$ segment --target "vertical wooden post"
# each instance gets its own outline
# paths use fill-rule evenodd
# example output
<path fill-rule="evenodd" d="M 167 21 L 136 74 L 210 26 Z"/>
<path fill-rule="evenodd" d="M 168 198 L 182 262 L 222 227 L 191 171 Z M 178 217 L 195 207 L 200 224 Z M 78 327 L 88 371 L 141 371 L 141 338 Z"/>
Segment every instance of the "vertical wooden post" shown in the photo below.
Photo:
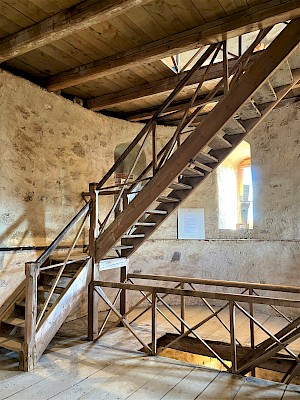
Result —
<path fill-rule="evenodd" d="M 237 358 L 236 339 L 236 330 L 235 311 L 235 305 L 233 301 L 229 301 L 230 321 L 230 334 L 231 352 L 232 372 L 236 373 L 238 367 L 237 364 Z"/>
<path fill-rule="evenodd" d="M 255 347 L 255 343 L 254 328 L 254 324 L 253 320 L 250 319 L 249 323 L 250 325 L 250 345 L 253 350 Z M 252 317 L 254 316 L 254 308 L 253 303 L 249 303 L 249 312 Z M 255 367 L 252 371 L 251 369 L 251 376 L 254 376 L 255 378 Z M 249 295 L 253 295 L 253 289 L 249 289 Z"/>
<path fill-rule="evenodd" d="M 24 350 L 24 356 L 20 363 L 24 364 L 19 366 L 26 371 L 29 371 L 34 368 L 36 360 L 35 347 L 36 324 L 37 318 L 37 292 L 38 284 L 37 286 L 38 272 L 39 268 L 37 263 L 32 262 L 32 263 L 25 263 L 26 285 L 25 314 Z"/>
<path fill-rule="evenodd" d="M 154 121 L 152 125 L 152 148 L 153 166 L 153 176 L 155 175 L 157 168 L 157 151 L 156 134 L 156 121 Z"/>
<path fill-rule="evenodd" d="M 123 317 L 127 311 L 127 293 L 126 289 L 122 289 L 120 295 L 120 313 Z M 125 266 L 120 268 L 120 281 L 121 283 L 125 283 L 127 281 L 128 267 L 128 258 Z"/>
<path fill-rule="evenodd" d="M 241 57 L 242 53 L 242 36 L 241 34 L 238 38 L 238 56 Z"/>
<path fill-rule="evenodd" d="M 222 47 L 223 49 L 223 69 L 224 87 L 224 94 L 226 95 L 229 91 L 229 78 L 228 59 L 228 53 L 227 44 L 227 40 L 224 40 L 223 43 Z"/>
<path fill-rule="evenodd" d="M 185 296 L 183 295 L 181 295 L 181 319 L 184 320 L 185 320 Z M 183 322 L 181 322 L 181 333 L 182 335 L 185 331 L 185 326 Z M 183 281 L 180 286 L 180 287 L 183 291 L 185 288 L 185 284 Z"/>
<path fill-rule="evenodd" d="M 151 351 L 152 349 L 151 355 L 156 355 L 157 353 L 157 297 L 155 292 L 153 293 L 152 294 L 152 340 Z"/>
<path fill-rule="evenodd" d="M 97 294 L 94 290 L 94 286 L 96 263 L 96 239 L 98 235 L 98 198 L 97 183 L 90 183 L 89 188 L 91 204 L 90 207 L 90 217 L 89 240 L 89 253 L 92 259 L 92 268 L 91 281 L 88 288 L 88 339 L 93 340 L 97 337 L 98 331 L 98 304 L 99 298 Z"/>

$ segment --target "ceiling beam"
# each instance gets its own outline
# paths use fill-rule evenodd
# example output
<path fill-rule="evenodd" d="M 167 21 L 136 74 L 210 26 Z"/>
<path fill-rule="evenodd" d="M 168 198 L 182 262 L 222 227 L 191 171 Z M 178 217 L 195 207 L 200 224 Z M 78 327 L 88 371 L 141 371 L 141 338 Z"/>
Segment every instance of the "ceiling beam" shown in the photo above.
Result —
<path fill-rule="evenodd" d="M 184 79 L 188 72 L 184 72 L 177 75 L 141 85 L 100 96 L 87 100 L 87 108 L 96 111 L 116 106 L 123 103 L 153 95 L 163 93 L 174 89 L 182 79 Z M 206 76 L 206 81 L 223 77 L 223 62 L 219 62 L 212 65 Z M 200 82 L 207 68 L 208 67 L 201 67 L 191 78 L 187 84 L 187 86 L 196 84 Z M 237 59 L 231 59 L 229 62 L 229 68 L 232 68 Z M 255 56 L 251 58 L 252 62 L 256 56 Z"/>
<path fill-rule="evenodd" d="M 146 120 L 150 119 L 158 107 L 150 107 L 152 108 L 138 110 L 134 112 L 126 113 L 126 120 L 133 122 L 139 121 Z M 191 101 L 191 98 L 188 99 L 172 103 L 161 115 L 160 117 L 168 118 L 169 115 L 179 111 L 185 110 L 189 105 Z M 206 101 L 207 93 L 197 97 L 193 104 L 193 108 L 200 106 L 204 106 L 208 104 L 216 102 L 221 100 L 223 96 L 223 92 L 219 92 L 213 99 L 207 100 Z"/>
<path fill-rule="evenodd" d="M 148 3 L 149 0 L 87 0 L 64 10 L 44 20 L 26 28 L 1 40 L 0 41 L 0 62 L 3 62 L 65 37 L 87 28 L 95 24 L 116 16 L 129 10 L 130 8 Z"/>
<path fill-rule="evenodd" d="M 179 33 L 170 36 L 103 59 L 52 76 L 45 80 L 45 86 L 50 90 L 54 91 L 69 87 L 93 80 L 129 69 L 143 63 L 147 63 L 188 50 L 197 48 L 226 39 L 240 35 L 244 33 L 257 30 L 284 21 L 300 17 L 300 11 L 299 0 L 271 0 L 266 2 L 256 5 L 232 15 L 207 23 L 203 24 L 198 27 Z"/>

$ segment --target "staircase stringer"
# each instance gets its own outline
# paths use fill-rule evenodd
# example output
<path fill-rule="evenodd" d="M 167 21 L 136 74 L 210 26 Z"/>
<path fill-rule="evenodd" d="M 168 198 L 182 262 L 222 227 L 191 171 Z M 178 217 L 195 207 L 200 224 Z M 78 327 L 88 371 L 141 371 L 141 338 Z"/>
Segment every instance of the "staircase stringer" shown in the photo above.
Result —
<path fill-rule="evenodd" d="M 232 143 L 232 149 L 212 150 L 211 154 L 218 158 L 219 162 L 211 165 L 212 171 L 204 176 L 199 178 L 185 178 L 182 183 L 191 185 L 192 189 L 184 191 L 172 191 L 169 196 L 180 198 L 180 203 L 176 203 L 162 204 L 157 207 L 157 209 L 164 210 L 168 212 L 166 216 L 161 216 L 149 217 L 145 219 L 145 222 L 155 221 L 155 225 L 150 227 L 138 228 L 135 230 L 135 234 L 144 233 L 146 238 L 137 239 L 135 240 L 133 249 L 123 250 L 121 255 L 127 258 L 131 256 L 145 241 L 151 235 L 161 226 L 171 214 L 174 211 L 180 206 L 181 206 L 183 201 L 192 194 L 207 177 L 221 164 L 242 141 L 254 130 L 292 89 L 296 85 L 300 82 L 300 68 L 293 71 L 294 80 L 292 84 L 284 86 L 276 90 L 277 100 L 271 103 L 267 103 L 264 107 L 261 107 L 262 117 L 251 120 L 244 121 L 244 126 L 248 128 L 245 134 L 227 135 L 223 136 Z M 131 242 L 127 239 L 123 239 L 121 243 L 128 246 Z"/>
<path fill-rule="evenodd" d="M 239 110 L 267 80 L 272 73 L 286 60 L 296 47 L 300 40 L 300 25 L 299 20 L 293 20 L 288 25 L 281 33 L 238 80 L 229 92 L 203 120 L 203 121 L 189 136 L 166 162 L 143 189 L 124 210 L 108 227 L 96 240 L 96 261 L 99 261 L 138 219 L 157 198 L 182 172 L 209 142 Z"/>

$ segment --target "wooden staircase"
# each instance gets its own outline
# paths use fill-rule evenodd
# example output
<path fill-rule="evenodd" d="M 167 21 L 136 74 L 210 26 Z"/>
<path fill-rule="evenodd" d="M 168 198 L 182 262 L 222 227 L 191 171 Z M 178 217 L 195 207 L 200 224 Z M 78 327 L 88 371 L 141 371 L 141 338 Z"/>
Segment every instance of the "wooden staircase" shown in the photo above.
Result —
<path fill-rule="evenodd" d="M 300 52 L 298 44 L 300 39 L 300 25 L 299 20 L 293 20 L 274 40 L 265 51 L 260 54 L 249 68 L 245 68 L 245 62 L 243 58 L 249 59 L 252 48 L 241 57 L 240 64 L 230 83 L 224 78 L 207 98 L 212 98 L 221 86 L 228 86 L 223 98 L 201 121 L 195 129 L 186 134 L 184 133 L 197 117 L 197 112 L 193 111 L 191 118 L 186 118 L 187 123 L 181 123 L 181 130 L 177 128 L 176 135 L 171 145 L 177 144 L 171 153 L 169 141 L 160 153 L 153 156 L 153 160 L 138 179 L 146 179 L 152 168 L 153 173 L 137 196 L 132 200 L 106 229 L 104 220 L 100 234 L 96 239 L 95 260 L 99 261 L 108 254 L 111 248 L 119 241 L 121 242 L 121 256 L 128 257 L 134 253 L 164 221 L 222 162 L 231 152 L 269 113 L 298 82 L 300 78 Z M 162 107 L 144 129 L 138 140 L 143 139 L 153 130 L 158 119 L 164 108 Z M 112 168 L 96 188 L 99 190 L 114 171 Z M 176 88 L 169 98 L 173 99 L 179 93 Z M 136 190 L 132 184 L 126 194 Z M 158 157 L 162 160 L 165 155 L 165 160 L 159 164 Z M 167 100 L 165 104 L 166 108 L 171 102 Z M 130 145 L 125 154 L 132 150 Z M 134 146 L 139 142 L 133 141 Z M 262 31 L 262 36 L 267 33 Z M 157 169 L 152 167 L 158 165 Z"/>
<path fill-rule="evenodd" d="M 121 282 L 126 280 L 125 262 L 161 224 L 215 169 L 230 153 L 268 114 L 294 86 L 300 80 L 300 52 L 297 46 L 300 40 L 300 20 L 293 20 L 255 60 L 249 67 L 248 62 L 256 46 L 270 30 L 262 30 L 253 43 L 237 61 L 232 71 L 228 71 L 228 60 L 224 56 L 224 78 L 208 96 L 208 100 L 213 100 L 220 88 L 224 87 L 224 96 L 210 112 L 197 124 L 197 118 L 201 113 L 202 107 L 193 106 L 205 77 L 198 87 L 188 109 L 172 137 L 157 151 L 156 125 L 162 112 L 167 108 L 195 72 L 212 55 L 211 60 L 207 67 L 208 71 L 223 44 L 212 44 L 192 69 L 145 126 L 118 160 L 98 184 L 90 184 L 90 200 L 58 236 L 44 253 L 33 263 L 26 264 L 26 278 L 0 309 L 0 347 L 20 353 L 20 369 L 31 370 L 89 284 L 95 277 L 96 265 L 100 269 L 121 267 Z M 116 201 L 103 222 L 98 219 L 98 202 L 100 194 L 111 188 L 105 186 L 116 170 L 135 146 L 140 145 L 140 149 L 129 174 L 133 171 L 148 140 L 152 140 L 152 160 L 144 171 L 134 183 L 126 182 L 112 191 Z M 89 255 L 72 258 L 72 253 L 88 218 L 90 218 L 89 233 Z M 80 221 L 80 226 L 68 251 L 62 261 L 52 255 L 59 244 Z M 96 315 L 98 310 L 94 302 L 95 295 L 90 284 L 89 310 Z M 93 339 L 99 333 L 94 319 L 89 324 L 89 338 Z M 132 201 L 128 203 L 128 197 L 131 193 L 136 195 Z M 144 185 L 137 195 L 137 183 Z M 124 296 L 120 306 L 124 315 Z"/>

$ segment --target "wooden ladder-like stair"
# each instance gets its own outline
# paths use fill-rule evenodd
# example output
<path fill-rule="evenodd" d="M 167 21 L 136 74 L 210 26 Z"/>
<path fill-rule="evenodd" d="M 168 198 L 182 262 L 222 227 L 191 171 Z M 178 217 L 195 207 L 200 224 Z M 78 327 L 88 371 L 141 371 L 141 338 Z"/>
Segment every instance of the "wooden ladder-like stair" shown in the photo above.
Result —
<path fill-rule="evenodd" d="M 237 145 L 253 130 L 286 95 L 300 79 L 299 20 L 294 20 L 285 29 L 255 61 L 250 67 L 235 83 L 230 89 L 228 93 L 204 118 L 195 129 L 135 197 L 96 240 L 96 261 L 103 259 L 117 242 L 121 240 L 121 253 L 122 257 L 128 257 L 136 251 L 177 207 L 215 170 Z"/>

